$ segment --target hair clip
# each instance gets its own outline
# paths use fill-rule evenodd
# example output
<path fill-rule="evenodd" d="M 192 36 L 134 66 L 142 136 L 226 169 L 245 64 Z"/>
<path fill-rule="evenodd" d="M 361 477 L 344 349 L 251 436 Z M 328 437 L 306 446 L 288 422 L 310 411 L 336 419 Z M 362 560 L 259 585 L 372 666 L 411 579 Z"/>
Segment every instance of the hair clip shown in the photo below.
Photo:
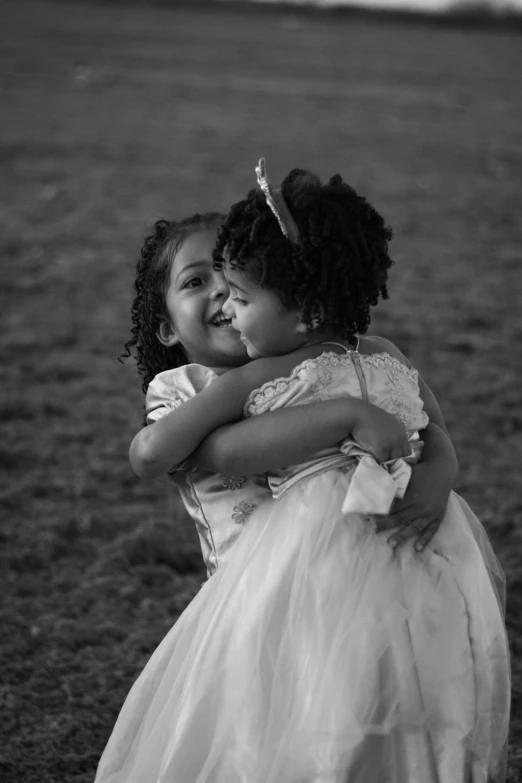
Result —
<path fill-rule="evenodd" d="M 299 229 L 288 208 L 281 189 L 275 189 L 272 184 L 268 179 L 266 172 L 265 158 L 261 158 L 255 170 L 258 184 L 265 197 L 267 204 L 275 216 L 285 237 L 296 244 L 300 243 Z"/>

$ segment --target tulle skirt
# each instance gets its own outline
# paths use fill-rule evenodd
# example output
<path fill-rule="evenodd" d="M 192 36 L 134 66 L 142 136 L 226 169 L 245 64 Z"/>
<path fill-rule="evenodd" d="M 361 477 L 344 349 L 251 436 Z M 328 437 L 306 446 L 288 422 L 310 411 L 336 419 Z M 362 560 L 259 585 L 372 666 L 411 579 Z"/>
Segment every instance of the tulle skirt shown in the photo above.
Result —
<path fill-rule="evenodd" d="M 246 524 L 227 565 L 208 580 L 155 652 L 125 702 L 98 769 L 96 783 L 481 783 L 504 780 L 510 685 L 508 648 L 503 620 L 503 575 L 482 527 L 463 499 L 452 493 L 444 521 L 431 544 L 420 554 L 409 544 L 393 552 L 387 543 L 389 533 L 377 535 L 373 519 L 339 513 L 347 486 L 347 477 L 332 471 L 297 485 L 279 500 L 259 507 Z"/>

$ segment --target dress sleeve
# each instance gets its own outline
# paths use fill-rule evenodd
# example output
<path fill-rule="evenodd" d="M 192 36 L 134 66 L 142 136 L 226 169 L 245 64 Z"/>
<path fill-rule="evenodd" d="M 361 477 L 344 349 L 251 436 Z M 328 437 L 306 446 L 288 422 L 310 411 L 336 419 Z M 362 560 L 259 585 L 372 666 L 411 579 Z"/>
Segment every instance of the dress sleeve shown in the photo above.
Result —
<path fill-rule="evenodd" d="M 172 410 L 178 407 L 184 401 L 178 393 L 174 384 L 169 383 L 162 376 L 167 373 L 162 373 L 153 379 L 148 388 L 145 403 L 147 424 L 155 423 Z"/>
<path fill-rule="evenodd" d="M 192 364 L 159 373 L 150 383 L 147 391 L 145 404 L 147 425 L 158 421 L 164 416 L 204 389 L 216 376 L 213 371 L 200 365 Z M 183 470 L 187 470 L 191 467 L 186 460 L 172 467 L 167 473 L 171 474 Z"/>

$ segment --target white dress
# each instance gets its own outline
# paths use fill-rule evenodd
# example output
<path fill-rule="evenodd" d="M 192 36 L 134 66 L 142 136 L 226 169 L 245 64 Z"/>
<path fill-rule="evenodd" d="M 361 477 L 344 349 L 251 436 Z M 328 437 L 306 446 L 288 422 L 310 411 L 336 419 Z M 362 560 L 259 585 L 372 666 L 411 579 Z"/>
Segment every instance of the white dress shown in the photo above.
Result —
<path fill-rule="evenodd" d="M 225 566 L 213 574 L 154 653 L 125 702 L 98 769 L 96 783 L 484 783 L 503 780 L 509 712 L 509 657 L 502 610 L 502 573 L 480 523 L 463 500 L 452 492 L 445 518 L 431 544 L 420 554 L 410 544 L 393 551 L 386 542 L 389 534 L 377 535 L 372 516 L 340 512 L 354 471 L 354 460 L 328 449 L 308 462 L 274 474 L 271 481 L 279 500 L 258 505 L 236 540 Z M 329 352 L 298 366 L 290 377 L 271 382 L 251 394 L 244 409 L 247 416 L 277 408 L 343 396 L 365 397 L 399 417 L 412 433 L 427 426 L 415 372 L 387 354 L 361 355 L 350 351 L 343 357 Z"/>
<path fill-rule="evenodd" d="M 257 507 L 271 497 L 266 475 L 242 476 L 227 476 L 202 470 L 186 463 L 173 467 L 167 476 L 180 493 L 184 505 L 194 522 L 199 538 L 202 555 L 209 577 L 218 569 L 225 565 L 237 539 L 251 515 Z M 201 365 L 189 364 L 181 367 L 159 373 L 149 385 L 146 397 L 146 407 L 147 423 L 153 423 L 204 389 L 218 377 L 214 371 Z"/>

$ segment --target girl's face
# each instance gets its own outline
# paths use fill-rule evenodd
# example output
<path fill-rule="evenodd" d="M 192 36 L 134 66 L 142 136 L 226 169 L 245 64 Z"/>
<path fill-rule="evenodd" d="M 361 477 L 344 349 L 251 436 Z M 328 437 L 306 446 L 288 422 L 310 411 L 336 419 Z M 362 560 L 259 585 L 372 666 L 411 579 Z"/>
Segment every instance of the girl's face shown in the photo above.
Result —
<path fill-rule="evenodd" d="M 218 371 L 244 364 L 249 358 L 236 330 L 232 327 L 230 317 L 223 316 L 222 307 L 229 294 L 228 286 L 223 272 L 214 270 L 212 254 L 216 239 L 216 230 L 202 230 L 188 237 L 175 256 L 170 273 L 170 282 L 166 298 L 166 307 L 169 317 L 162 322 L 157 336 L 163 344 L 170 347 L 178 344 L 182 346 L 190 362 L 204 365 Z"/>
<path fill-rule="evenodd" d="M 245 346 L 249 357 L 253 359 L 290 353 L 303 345 L 306 341 L 306 329 L 301 320 L 300 310 L 286 310 L 276 295 L 269 291 L 258 286 L 241 270 L 227 265 L 225 269 L 226 280 L 231 293 L 223 306 L 223 312 L 232 319 L 232 326 L 239 331 L 241 340 Z"/>

